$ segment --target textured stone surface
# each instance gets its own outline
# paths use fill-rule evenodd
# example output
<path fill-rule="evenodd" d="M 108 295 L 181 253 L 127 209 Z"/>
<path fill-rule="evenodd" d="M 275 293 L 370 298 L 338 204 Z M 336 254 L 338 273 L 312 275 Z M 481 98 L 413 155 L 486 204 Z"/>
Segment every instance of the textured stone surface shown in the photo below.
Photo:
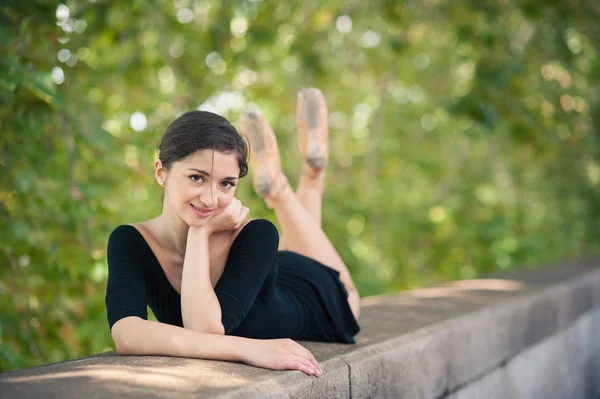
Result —
<path fill-rule="evenodd" d="M 450 399 L 509 398 L 519 399 L 540 398 L 598 398 L 597 388 L 600 383 L 600 374 L 594 364 L 600 357 L 600 341 L 598 333 L 600 329 L 600 308 L 595 310 L 587 312 L 568 328 L 526 349 L 501 367 L 497 368 L 482 378 L 473 382 L 449 396 Z"/>
<path fill-rule="evenodd" d="M 322 352 L 329 350 L 328 360 L 319 359 L 325 373 L 321 378 L 309 377 L 298 371 L 271 371 L 236 363 L 191 359 L 145 356 L 118 356 L 113 353 L 19 371 L 0 375 L 0 398 L 35 398 L 44 397 L 65 398 L 152 397 L 181 398 L 214 397 L 224 398 L 275 397 L 295 398 L 312 392 L 314 398 L 322 394 L 326 397 L 349 397 L 348 369 L 346 364 L 335 356 L 345 345 L 334 344 Z M 314 353 L 325 344 L 305 343 Z"/>
<path fill-rule="evenodd" d="M 565 264 L 547 268 L 516 271 L 486 279 L 454 282 L 420 290 L 364 299 L 360 322 L 362 330 L 355 345 L 302 342 L 315 356 L 325 369 L 322 378 L 310 377 L 296 371 L 276 372 L 236 363 L 163 357 L 120 357 L 112 353 L 8 373 L 0 374 L 0 397 L 5 398 L 88 398 L 121 397 L 236 398 L 259 397 L 282 398 L 423 398 L 566 397 L 571 394 L 581 397 L 597 398 L 600 388 L 600 261 L 588 261 Z"/>
<path fill-rule="evenodd" d="M 596 399 L 600 398 L 600 351 L 598 351 L 590 359 L 586 364 L 584 373 L 585 379 L 585 388 L 584 390 L 586 398 L 592 398 Z"/>

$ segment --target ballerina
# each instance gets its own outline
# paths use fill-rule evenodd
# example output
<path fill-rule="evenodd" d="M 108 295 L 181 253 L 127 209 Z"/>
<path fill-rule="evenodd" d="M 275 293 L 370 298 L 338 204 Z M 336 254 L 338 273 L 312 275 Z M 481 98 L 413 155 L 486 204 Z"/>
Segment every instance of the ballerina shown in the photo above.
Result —
<path fill-rule="evenodd" d="M 162 214 L 148 221 L 118 226 L 110 235 L 107 249 L 109 272 L 106 296 L 107 317 L 118 354 L 176 356 L 236 361 L 276 370 L 294 369 L 319 377 L 323 371 L 312 354 L 294 340 L 353 343 L 359 329 L 360 298 L 347 267 L 321 228 L 321 207 L 328 156 L 328 127 L 326 102 L 318 89 L 307 89 L 298 94 L 297 121 L 300 148 L 303 158 L 299 184 L 295 194 L 282 170 L 275 135 L 263 115 L 256 110 L 242 114 L 241 129 L 250 141 L 250 162 L 254 171 L 253 185 L 256 191 L 274 211 L 282 231 L 281 240 L 275 225 L 264 219 L 248 220 L 249 211 L 234 195 L 238 181 L 248 173 L 248 149 L 245 141 L 226 119 L 210 112 L 190 111 L 177 118 L 166 130 L 159 145 L 159 156 L 154 165 L 156 179 L 163 188 Z M 147 305 L 151 308 L 159 322 L 147 321 Z"/>

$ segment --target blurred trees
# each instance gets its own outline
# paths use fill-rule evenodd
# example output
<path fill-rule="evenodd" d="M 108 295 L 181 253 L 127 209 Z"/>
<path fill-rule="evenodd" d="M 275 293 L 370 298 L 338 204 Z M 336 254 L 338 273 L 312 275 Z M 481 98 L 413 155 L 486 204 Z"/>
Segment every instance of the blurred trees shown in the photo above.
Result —
<path fill-rule="evenodd" d="M 0 204 L 2 238 L 0 296 L 0 371 L 4 371 L 101 352 L 112 347 L 104 310 L 106 237 L 117 225 L 150 218 L 160 212 L 160 192 L 151 175 L 157 141 L 169 122 L 188 109 L 201 108 L 220 113 L 235 123 L 247 103 L 258 103 L 278 134 L 285 171 L 296 182 L 300 161 L 295 136 L 295 94 L 303 87 L 316 86 L 324 91 L 330 111 L 331 160 L 324 206 L 324 227 L 352 271 L 364 296 L 452 279 L 473 278 L 493 270 L 534 265 L 593 252 L 599 243 L 600 181 L 599 139 L 600 135 L 600 5 L 593 1 L 561 0 L 544 5 L 530 0 L 472 1 L 375 1 L 366 6 L 357 1 L 223 1 L 177 0 L 67 1 L 61 5 L 48 1 L 11 1 L 1 9 L 0 108 L 1 145 Z M 238 188 L 239 196 L 256 217 L 274 218 L 251 189 L 250 178 Z"/>

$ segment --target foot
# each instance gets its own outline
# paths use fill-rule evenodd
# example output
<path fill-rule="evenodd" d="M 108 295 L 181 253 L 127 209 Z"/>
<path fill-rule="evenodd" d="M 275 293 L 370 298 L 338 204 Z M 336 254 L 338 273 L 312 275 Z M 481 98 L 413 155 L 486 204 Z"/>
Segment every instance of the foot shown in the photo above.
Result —
<path fill-rule="evenodd" d="M 323 194 L 324 190 L 325 176 L 325 169 L 316 170 L 306 162 L 303 162 L 300 173 L 300 176 L 298 184 L 298 190 L 314 190 L 322 194 Z"/>
<path fill-rule="evenodd" d="M 262 114 L 258 111 L 245 111 L 241 118 L 241 130 L 247 136 L 250 143 L 250 160 L 253 170 L 253 185 L 256 192 L 267 201 L 267 205 L 271 208 L 270 203 L 281 194 L 281 193 L 289 184 L 282 172 L 278 147 L 275 135 L 270 126 Z"/>
<path fill-rule="evenodd" d="M 274 209 L 280 204 L 287 201 L 290 197 L 295 195 L 287 178 L 283 173 L 279 173 L 278 175 L 273 178 L 271 188 L 269 195 L 264 197 L 266 204 L 269 209 Z"/>
<path fill-rule="evenodd" d="M 297 112 L 296 118 L 299 137 L 300 150 L 303 155 L 304 161 L 309 167 L 309 170 L 303 167 L 303 171 L 312 172 L 313 178 L 324 173 L 328 160 L 328 112 L 324 97 L 319 89 L 313 88 L 302 90 L 298 93 Z"/>

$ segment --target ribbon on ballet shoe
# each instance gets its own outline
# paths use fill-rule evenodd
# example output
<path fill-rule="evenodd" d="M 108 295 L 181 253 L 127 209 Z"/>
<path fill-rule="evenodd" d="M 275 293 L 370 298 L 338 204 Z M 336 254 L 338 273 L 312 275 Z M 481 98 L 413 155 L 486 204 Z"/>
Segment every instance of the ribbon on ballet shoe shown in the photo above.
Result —
<path fill-rule="evenodd" d="M 300 150 L 303 155 L 304 159 L 310 167 L 317 171 L 324 170 L 328 161 L 328 114 L 325 100 L 320 90 L 316 88 L 305 89 L 298 93 L 297 112 L 297 125 L 299 138 Z"/>
<path fill-rule="evenodd" d="M 268 208 L 272 209 L 276 207 L 279 202 L 285 201 L 287 197 L 295 195 L 291 186 L 286 176 L 282 172 L 276 177 L 274 178 L 271 191 L 269 195 L 264 197 L 266 203 Z"/>
<path fill-rule="evenodd" d="M 324 190 L 325 178 L 325 168 L 318 170 L 316 170 L 306 162 L 304 162 L 301 168 L 298 188 L 306 189 L 311 190 L 316 190 L 322 194 Z"/>
<path fill-rule="evenodd" d="M 248 138 L 250 145 L 250 161 L 253 171 L 253 185 L 255 190 L 261 197 L 265 198 L 271 195 L 274 180 L 281 172 L 281 166 L 279 152 L 275 134 L 262 114 L 259 110 L 254 109 L 245 111 L 242 115 L 241 120 L 241 130 Z"/>

